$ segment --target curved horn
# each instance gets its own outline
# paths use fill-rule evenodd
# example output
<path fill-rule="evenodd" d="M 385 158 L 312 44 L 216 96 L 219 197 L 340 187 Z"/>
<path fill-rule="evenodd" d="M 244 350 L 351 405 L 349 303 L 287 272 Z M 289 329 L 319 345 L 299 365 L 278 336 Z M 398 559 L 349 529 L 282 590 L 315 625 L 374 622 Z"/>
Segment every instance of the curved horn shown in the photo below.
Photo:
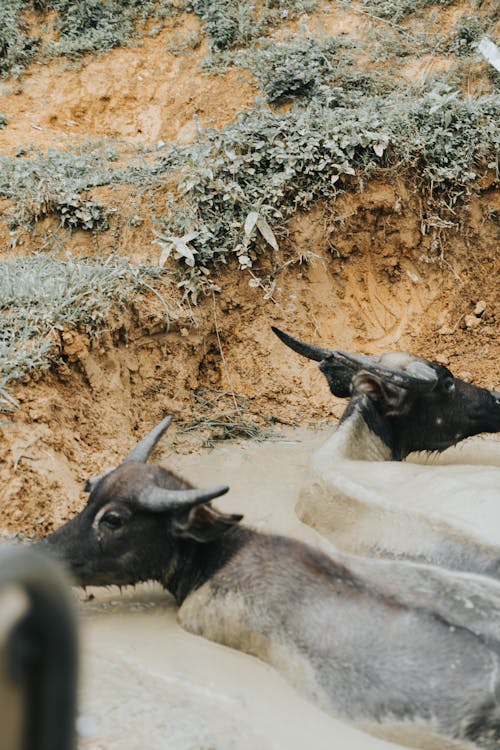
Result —
<path fill-rule="evenodd" d="M 122 463 L 135 462 L 145 463 L 160 439 L 172 421 L 172 416 L 167 416 L 143 438 L 127 456 L 123 459 Z"/>
<path fill-rule="evenodd" d="M 123 460 L 122 463 L 133 462 L 138 462 L 145 463 L 159 440 L 170 424 L 172 420 L 172 416 L 168 416 L 147 434 Z M 84 485 L 84 491 L 91 493 L 104 477 L 117 467 L 113 467 L 87 480 Z"/>
<path fill-rule="evenodd" d="M 143 489 L 138 498 L 138 504 L 141 509 L 153 512 L 176 511 L 193 507 L 207 502 L 228 492 L 229 486 L 218 486 L 213 488 L 201 489 L 190 489 L 172 490 L 166 489 L 156 486 L 151 486 Z"/>
<path fill-rule="evenodd" d="M 401 369 L 394 369 L 380 364 L 378 357 L 373 357 L 347 354 L 343 352 L 335 352 L 336 358 L 356 366 L 358 370 L 363 370 L 384 380 L 402 388 L 415 390 L 420 392 L 431 391 L 437 383 L 438 379 L 437 374 L 431 366 L 422 361 L 416 360 L 409 365 L 407 370 Z"/>
<path fill-rule="evenodd" d="M 325 349 L 313 345 L 304 343 L 277 328 L 278 327 L 271 326 L 274 333 L 290 348 L 301 355 L 308 358 L 319 362 L 332 355 L 332 351 Z"/>

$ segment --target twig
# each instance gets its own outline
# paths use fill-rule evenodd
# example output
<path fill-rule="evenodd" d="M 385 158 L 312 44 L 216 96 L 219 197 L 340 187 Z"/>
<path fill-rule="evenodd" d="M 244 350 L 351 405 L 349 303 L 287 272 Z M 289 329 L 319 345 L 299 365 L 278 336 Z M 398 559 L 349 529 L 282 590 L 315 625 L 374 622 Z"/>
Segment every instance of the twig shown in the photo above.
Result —
<path fill-rule="evenodd" d="M 21 459 L 27 455 L 26 451 L 36 443 L 40 438 L 39 436 L 33 438 L 25 445 L 20 449 L 20 451 L 15 454 L 14 465 L 13 470 L 16 471 L 19 463 Z"/>
<path fill-rule="evenodd" d="M 264 299 L 269 299 L 277 305 L 279 304 L 277 300 L 272 296 L 272 290 L 266 289 L 265 285 L 263 284 L 261 279 L 254 274 L 251 268 L 247 269 L 254 280 L 256 281 L 258 285 L 265 293 Z"/>

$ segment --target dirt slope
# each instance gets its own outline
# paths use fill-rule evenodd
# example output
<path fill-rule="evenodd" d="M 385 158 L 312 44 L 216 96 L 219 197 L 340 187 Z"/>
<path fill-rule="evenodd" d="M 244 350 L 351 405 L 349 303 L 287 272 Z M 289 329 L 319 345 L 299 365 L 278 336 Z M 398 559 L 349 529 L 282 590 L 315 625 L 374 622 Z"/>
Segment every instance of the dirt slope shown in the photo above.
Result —
<path fill-rule="evenodd" d="M 221 292 L 206 295 L 195 308 L 185 304 L 174 284 L 160 287 L 171 308 L 168 330 L 163 306 L 157 296 L 143 296 L 128 313 L 117 311 L 97 344 L 92 345 L 82 333 L 68 330 L 61 333 L 62 364 L 49 372 L 32 377 L 12 391 L 21 404 L 0 431 L 1 528 L 36 535 L 64 520 L 85 501 L 81 489 L 85 477 L 115 463 L 150 426 L 170 412 L 177 422 L 170 435 L 170 450 L 196 451 L 208 438 L 226 435 L 246 436 L 274 428 L 272 423 L 311 424 L 339 417 L 344 404 L 332 398 L 317 368 L 286 349 L 269 330 L 272 323 L 310 342 L 360 352 L 374 353 L 389 349 L 405 349 L 443 361 L 459 376 L 489 387 L 500 388 L 498 280 L 499 276 L 498 229 L 495 218 L 500 210 L 500 193 L 492 180 L 484 183 L 469 207 L 456 214 L 455 225 L 446 229 L 428 219 L 423 232 L 422 205 L 408 184 L 376 180 L 338 199 L 334 207 L 324 204 L 292 220 L 286 240 L 281 244 L 279 262 L 282 269 L 273 288 L 253 287 L 250 273 L 230 266 L 219 278 Z M 120 136 L 126 149 L 137 143 L 193 139 L 197 121 L 223 126 L 251 104 L 258 92 L 250 73 L 232 70 L 219 77 L 196 70 L 206 51 L 205 42 L 181 56 L 168 51 L 168 42 L 188 37 L 199 30 L 199 21 L 190 15 L 138 45 L 86 60 L 78 67 L 59 62 L 31 66 L 21 82 L 10 79 L 0 82 L 0 109 L 9 117 L 9 126 L 0 131 L 0 150 L 10 154 L 30 142 L 44 149 L 81 136 Z M 88 256 L 115 248 L 133 260 L 158 262 L 158 247 L 153 245 L 152 225 L 146 220 L 140 227 L 119 224 L 119 213 L 133 210 L 130 197 L 121 189 L 112 196 L 118 217 L 111 229 L 96 240 L 81 230 L 68 239 L 68 250 Z M 36 248 L 41 236 L 22 236 L 16 249 L 8 247 L 8 227 L 2 223 L 3 256 Z M 254 273 L 262 277 L 274 269 L 276 258 L 268 257 Z M 358 16 L 341 17 L 346 29 L 359 29 Z M 160 189 L 154 197 L 159 204 L 166 198 Z"/>

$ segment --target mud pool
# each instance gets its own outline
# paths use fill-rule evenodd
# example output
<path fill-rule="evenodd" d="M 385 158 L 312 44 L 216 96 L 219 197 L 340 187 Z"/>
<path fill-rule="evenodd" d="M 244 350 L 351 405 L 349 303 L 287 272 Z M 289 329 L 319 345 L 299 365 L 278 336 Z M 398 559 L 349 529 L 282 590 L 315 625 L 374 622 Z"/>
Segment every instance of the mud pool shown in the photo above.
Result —
<path fill-rule="evenodd" d="M 400 747 L 370 736 L 333 719 L 303 699 L 271 667 L 254 658 L 187 633 L 176 623 L 176 606 L 172 598 L 157 585 L 146 585 L 131 589 L 88 589 L 80 598 L 82 650 L 81 696 L 78 722 L 79 750 L 239 750 L 303 750 L 308 747 L 318 750 L 380 750 Z M 331 433 L 331 429 L 318 433 L 302 430 L 289 431 L 272 440 L 224 445 L 198 454 L 172 455 L 168 448 L 158 449 L 153 460 L 158 460 L 201 486 L 226 483 L 232 488 L 228 495 L 215 502 L 225 512 L 244 512 L 246 522 L 258 528 L 291 534 L 326 548 L 328 543 L 296 518 L 294 507 L 311 452 Z"/>

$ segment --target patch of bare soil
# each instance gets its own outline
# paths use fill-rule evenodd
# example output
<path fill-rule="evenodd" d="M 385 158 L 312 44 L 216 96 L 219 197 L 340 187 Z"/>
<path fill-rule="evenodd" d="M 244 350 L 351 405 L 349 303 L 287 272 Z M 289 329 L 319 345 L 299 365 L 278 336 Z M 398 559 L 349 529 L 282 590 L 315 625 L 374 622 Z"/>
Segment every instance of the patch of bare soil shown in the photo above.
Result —
<path fill-rule="evenodd" d="M 166 439 L 170 449 L 182 452 L 198 451 L 208 437 L 234 435 L 240 438 L 275 428 L 274 423 L 311 425 L 338 418 L 345 405 L 332 397 L 317 366 L 292 353 L 271 333 L 271 323 L 309 342 L 356 352 L 372 353 L 403 348 L 446 363 L 456 375 L 488 387 L 500 386 L 498 228 L 494 220 L 500 209 L 500 192 L 486 183 L 468 209 L 457 209 L 454 226 L 444 229 L 438 217 L 422 217 L 423 208 L 408 184 L 375 181 L 354 193 L 342 194 L 334 205 L 324 204 L 294 218 L 278 256 L 263 258 L 254 273 L 263 279 L 281 266 L 274 287 L 254 288 L 249 273 L 231 266 L 218 276 L 222 291 L 204 296 L 196 308 L 183 303 L 174 283 L 157 287 L 169 304 L 169 326 L 161 300 L 156 295 L 143 296 L 129 312 L 116 311 L 97 343 L 73 329 L 60 333 L 61 364 L 46 373 L 38 373 L 13 389 L 20 406 L 0 429 L 0 463 L 1 529 L 30 535 L 43 533 L 67 519 L 86 502 L 81 489 L 85 478 L 115 464 L 150 427 L 169 413 L 176 419 Z M 77 69 L 68 69 L 60 62 L 31 67 L 20 83 L 2 81 L 0 107 L 9 117 L 9 126 L 0 132 L 0 148 L 9 153 L 31 142 L 45 149 L 76 133 L 92 136 L 118 135 L 130 144 L 194 138 L 196 114 L 204 124 L 224 125 L 252 103 L 256 94 L 249 75 L 236 71 L 212 77 L 196 69 L 207 50 L 200 46 L 179 57 L 167 50 L 174 33 L 187 37 L 198 29 L 196 18 L 187 16 L 181 27 L 172 27 L 134 47 L 84 61 Z M 87 232 L 74 232 L 67 249 L 87 255 L 114 247 L 135 261 L 158 259 L 146 203 L 139 207 L 147 219 L 139 226 L 120 227 L 119 214 L 110 230 L 94 239 Z M 38 247 L 42 234 L 25 239 L 21 249 L 9 250 L 7 230 L 0 235 L 5 254 Z M 129 198 L 122 187 L 115 195 L 116 207 L 126 206 Z"/>
<path fill-rule="evenodd" d="M 250 81 L 251 75 L 238 71 L 229 71 L 223 76 L 208 76 L 200 70 L 200 64 L 207 54 L 207 44 L 196 37 L 201 23 L 192 15 L 187 14 L 179 20 L 170 21 L 156 37 L 146 37 L 136 46 L 114 49 L 105 55 L 86 58 L 81 64 L 58 61 L 45 65 L 33 64 L 21 81 L 8 79 L 0 83 L 1 111 L 9 118 L 9 127 L 0 131 L 0 150 L 11 154 L 21 145 L 33 144 L 42 148 L 63 146 L 64 142 L 78 135 L 95 138 L 109 137 L 122 138 L 129 144 L 146 142 L 152 146 L 157 140 L 189 142 L 196 136 L 196 125 L 221 127 L 252 104 L 256 92 Z M 177 54 L 184 43 L 188 48 L 188 54 Z"/>

